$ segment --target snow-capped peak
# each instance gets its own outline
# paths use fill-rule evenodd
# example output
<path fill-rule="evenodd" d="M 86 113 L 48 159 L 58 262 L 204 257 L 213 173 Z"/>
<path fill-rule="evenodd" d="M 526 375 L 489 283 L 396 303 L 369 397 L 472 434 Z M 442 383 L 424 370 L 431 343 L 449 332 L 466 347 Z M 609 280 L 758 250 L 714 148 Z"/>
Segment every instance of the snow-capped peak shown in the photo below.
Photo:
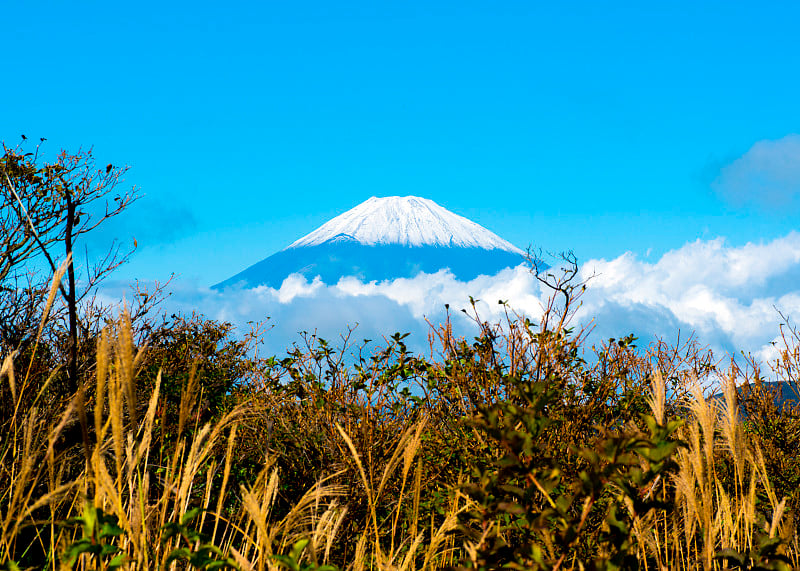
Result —
<path fill-rule="evenodd" d="M 413 196 L 373 197 L 344 213 L 332 219 L 314 231 L 292 243 L 287 249 L 308 246 L 314 246 L 339 241 L 360 243 L 366 245 L 385 245 L 467 247 L 491 250 L 496 249 L 523 254 L 522 250 L 483 227 L 442 207 L 431 200 Z"/>

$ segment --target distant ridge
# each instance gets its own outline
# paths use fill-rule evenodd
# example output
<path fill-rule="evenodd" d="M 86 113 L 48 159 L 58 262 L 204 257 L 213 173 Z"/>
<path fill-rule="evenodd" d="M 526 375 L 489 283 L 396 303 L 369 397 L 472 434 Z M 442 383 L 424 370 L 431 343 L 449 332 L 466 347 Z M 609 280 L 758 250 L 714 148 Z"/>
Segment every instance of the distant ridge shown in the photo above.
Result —
<path fill-rule="evenodd" d="M 800 406 L 800 395 L 797 384 L 787 381 L 761 381 L 761 387 L 765 392 L 765 394 L 771 396 L 775 406 L 779 409 L 785 406 L 794 407 Z M 750 398 L 752 391 L 758 386 L 753 383 L 741 385 L 736 388 L 738 399 L 743 399 Z M 724 393 L 720 392 L 709 397 L 711 401 L 724 402 L 725 398 Z M 740 404 L 740 414 L 747 416 L 744 406 Z"/>
<path fill-rule="evenodd" d="M 431 200 L 414 196 L 373 197 L 327 222 L 287 247 L 213 287 L 218 290 L 233 287 L 251 288 L 264 285 L 278 289 L 288 275 L 299 274 L 310 281 L 319 276 L 324 283 L 335 284 L 343 277 L 353 276 L 363 281 L 379 281 L 413 277 L 421 272 L 433 273 L 446 268 L 460 280 L 470 280 L 480 275 L 493 275 L 504 269 L 526 263 L 525 252 L 477 223 L 449 211 Z"/>

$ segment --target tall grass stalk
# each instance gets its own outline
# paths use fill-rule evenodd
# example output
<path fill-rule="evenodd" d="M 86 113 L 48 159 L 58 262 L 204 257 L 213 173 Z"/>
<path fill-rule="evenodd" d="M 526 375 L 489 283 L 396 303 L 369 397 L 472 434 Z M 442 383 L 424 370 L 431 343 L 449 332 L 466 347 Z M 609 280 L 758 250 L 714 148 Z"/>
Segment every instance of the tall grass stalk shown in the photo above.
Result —
<path fill-rule="evenodd" d="M 238 490 L 240 502 L 233 512 L 226 503 L 237 435 L 250 403 L 244 402 L 217 420 L 200 426 L 192 419 L 202 395 L 194 370 L 181 394 L 177 432 L 181 436 L 173 450 L 157 449 L 158 433 L 169 428 L 161 425 L 162 378 L 160 373 L 146 402 L 139 403 L 134 381 L 142 355 L 133 348 L 130 320 L 124 317 L 104 329 L 98 340 L 95 373 L 85 393 L 72 396 L 52 426 L 33 407 L 18 411 L 13 431 L 3 436 L 2 462 L 9 487 L 0 491 L 0 559 L 27 554 L 17 543 L 24 528 L 34 531 L 33 547 L 45 553 L 49 566 L 54 569 L 68 561 L 68 551 L 84 534 L 79 526 L 58 524 L 86 516 L 87 505 L 115 519 L 122 532 L 116 544 L 125 558 L 125 564 L 140 569 L 165 569 L 170 554 L 183 546 L 180 535 L 163 540 L 163 531 L 168 524 L 182 521 L 193 508 L 201 507 L 201 516 L 190 524 L 209 531 L 216 545 L 243 569 L 278 569 L 275 558 L 303 538 L 311 540 L 302 557 L 327 565 L 349 508 L 340 502 L 346 491 L 338 471 L 310 485 L 307 493 L 282 517 L 273 516 L 281 478 L 272 459 L 267 458 L 257 479 Z M 412 569 L 422 562 L 426 568 L 441 564 L 446 553 L 454 549 L 449 533 L 454 529 L 458 503 L 454 502 L 441 525 L 429 528 L 415 519 L 408 535 L 400 528 L 401 512 L 410 505 L 417 519 L 422 485 L 421 464 L 417 459 L 426 425 L 424 418 L 403 433 L 378 479 L 369 478 L 350 436 L 340 427 L 336 427 L 359 470 L 370 514 L 352 561 L 355 569 L 363 565 L 383 569 Z M 91 434 L 79 447 L 88 450 L 84 468 L 74 475 L 63 471 L 76 448 L 63 446 L 62 433 L 78 422 L 78 410 L 87 394 L 92 397 Z M 388 519 L 378 515 L 376 503 L 397 473 L 401 490 Z M 11 357 L 4 360 L 3 377 L 14 383 L 14 365 Z M 100 564 L 87 553 L 73 562 L 81 568 Z M 221 463 L 221 482 L 217 488 L 213 481 Z"/>

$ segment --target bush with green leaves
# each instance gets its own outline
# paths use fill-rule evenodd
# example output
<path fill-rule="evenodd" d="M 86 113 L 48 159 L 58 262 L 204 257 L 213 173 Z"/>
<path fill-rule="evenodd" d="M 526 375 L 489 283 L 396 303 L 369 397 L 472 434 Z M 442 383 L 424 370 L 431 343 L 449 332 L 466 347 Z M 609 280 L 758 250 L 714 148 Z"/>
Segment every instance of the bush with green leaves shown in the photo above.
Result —
<path fill-rule="evenodd" d="M 656 509 L 667 508 L 664 486 L 658 485 L 672 466 L 670 456 L 681 443 L 673 436 L 681 421 L 658 424 L 653 416 L 642 415 L 648 433 L 629 426 L 614 428 L 596 427 L 599 433 L 591 447 L 580 448 L 570 443 L 567 450 L 548 447 L 564 419 L 556 412 L 563 404 L 566 367 L 551 370 L 540 378 L 509 378 L 509 399 L 480 407 L 472 423 L 489 438 L 490 446 L 499 450 L 498 458 L 489 466 L 479 471 L 476 481 L 462 488 L 475 505 L 463 515 L 460 529 L 467 541 L 467 556 L 461 564 L 465 567 L 483 569 L 509 568 L 528 569 L 580 568 L 593 569 L 639 569 L 641 555 L 634 528 Z M 562 469 L 568 454 L 580 468 L 577 474 Z"/>

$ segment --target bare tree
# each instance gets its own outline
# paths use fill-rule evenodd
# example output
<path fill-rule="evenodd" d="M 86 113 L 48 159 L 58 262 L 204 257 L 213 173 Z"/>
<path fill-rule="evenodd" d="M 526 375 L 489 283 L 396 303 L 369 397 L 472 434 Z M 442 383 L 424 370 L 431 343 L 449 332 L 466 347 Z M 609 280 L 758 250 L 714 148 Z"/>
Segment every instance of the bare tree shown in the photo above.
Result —
<path fill-rule="evenodd" d="M 112 243 L 106 254 L 93 264 L 86 259 L 86 280 L 79 283 L 75 274 L 75 246 L 80 237 L 122 212 L 138 197 L 135 187 L 118 194 L 116 190 L 128 168 L 111 165 L 98 168 L 91 150 L 79 150 L 74 155 L 62 150 L 51 163 L 41 158 L 39 145 L 34 152 L 25 152 L 21 145 L 11 149 L 3 143 L 3 155 L 0 159 L 0 187 L 2 194 L 0 205 L 0 313 L 10 317 L 26 308 L 29 313 L 41 294 L 43 280 L 36 281 L 36 268 L 43 263 L 54 274 L 61 260 L 71 258 L 73 262 L 68 267 L 66 284 L 61 284 L 60 293 L 65 303 L 69 328 L 66 365 L 70 391 L 77 390 L 78 307 L 81 301 L 95 289 L 99 281 L 128 258 L 132 251 L 123 252 L 118 243 Z M 27 282 L 29 295 L 20 295 L 20 281 Z"/>
<path fill-rule="evenodd" d="M 585 292 L 587 283 L 596 277 L 594 273 L 585 278 L 580 275 L 580 267 L 576 256 L 571 250 L 557 254 L 548 254 L 556 262 L 557 267 L 551 266 L 544 262 L 541 249 L 535 253 L 529 249 L 526 256 L 531 271 L 539 282 L 552 292 L 553 296 L 550 300 L 550 305 L 545 313 L 545 329 L 550 325 L 546 322 L 553 316 L 559 320 L 554 330 L 559 331 L 564 328 L 581 305 L 580 299 Z"/>

